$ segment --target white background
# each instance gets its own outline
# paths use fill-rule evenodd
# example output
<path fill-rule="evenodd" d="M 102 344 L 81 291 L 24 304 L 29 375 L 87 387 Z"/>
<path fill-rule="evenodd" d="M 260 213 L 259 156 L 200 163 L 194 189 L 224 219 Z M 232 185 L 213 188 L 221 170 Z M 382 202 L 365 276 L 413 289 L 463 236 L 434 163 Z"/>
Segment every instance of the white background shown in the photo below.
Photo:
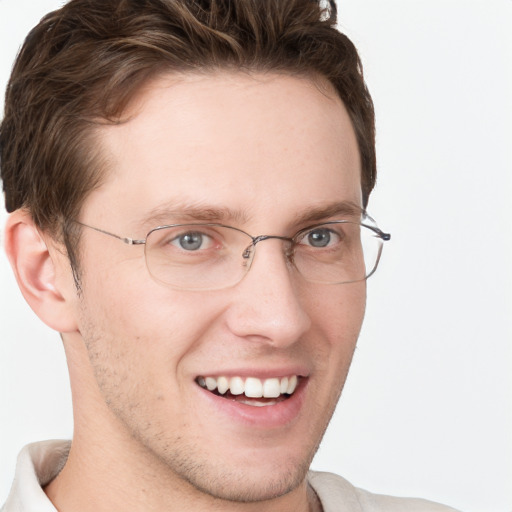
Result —
<path fill-rule="evenodd" d="M 315 463 L 313 468 L 338 472 L 359 486 L 383 493 L 420 496 L 447 503 L 466 512 L 512 512 L 512 205 L 512 0 L 340 0 L 340 26 L 358 45 L 377 110 L 379 180 L 368 210 L 392 236 L 378 272 L 370 279 L 367 316 L 345 392 Z M 2 253 L 0 261 L 0 503 L 8 493 L 18 450 L 27 442 L 48 438 L 68 438 L 72 432 L 71 409 L 65 362 L 58 335 L 45 328 L 25 306 Z M 0 88 L 3 92 L 11 64 L 24 35 L 44 13 L 62 4 L 55 0 L 0 0 Z"/>

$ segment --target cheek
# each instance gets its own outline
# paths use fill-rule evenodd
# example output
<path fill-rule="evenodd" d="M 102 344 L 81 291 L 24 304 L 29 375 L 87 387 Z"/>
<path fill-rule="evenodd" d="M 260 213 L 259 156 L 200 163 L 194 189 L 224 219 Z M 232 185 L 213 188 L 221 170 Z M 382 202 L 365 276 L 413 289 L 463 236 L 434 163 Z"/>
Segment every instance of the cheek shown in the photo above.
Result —
<path fill-rule="evenodd" d="M 315 370 L 310 384 L 315 402 L 311 405 L 310 416 L 319 418 L 318 428 L 323 431 L 327 426 L 329 420 L 336 407 L 346 379 L 364 316 L 366 297 L 366 283 L 354 283 L 349 285 L 331 286 L 325 286 L 322 291 L 316 290 L 315 296 L 310 298 L 308 305 L 312 323 L 311 337 L 304 343 L 314 364 Z"/>
<path fill-rule="evenodd" d="M 161 368 L 168 372 L 178 365 L 180 359 L 193 350 L 205 332 L 217 319 L 219 307 L 203 295 L 175 291 L 159 284 L 148 278 L 144 279 L 144 269 L 130 272 L 134 279 L 127 279 L 126 275 L 122 276 L 117 273 L 100 273 L 92 279 L 83 283 L 83 318 L 84 336 L 89 342 L 96 340 L 95 345 L 100 346 L 103 351 L 108 350 L 112 364 L 124 361 L 135 367 L 137 373 L 150 369 L 154 375 Z"/>
<path fill-rule="evenodd" d="M 366 282 L 339 285 L 325 286 L 322 292 L 317 292 L 309 302 L 313 325 L 322 330 L 326 339 L 333 345 L 355 344 L 364 318 L 366 302 Z"/>
<path fill-rule="evenodd" d="M 312 310 L 314 317 L 312 322 L 316 331 L 314 347 L 310 347 L 317 362 L 317 368 L 321 369 L 322 379 L 322 385 L 326 396 L 330 397 L 329 402 L 336 403 L 346 378 L 352 359 L 364 316 L 366 299 L 366 282 L 336 286 L 327 290 L 315 300 L 315 305 Z"/>

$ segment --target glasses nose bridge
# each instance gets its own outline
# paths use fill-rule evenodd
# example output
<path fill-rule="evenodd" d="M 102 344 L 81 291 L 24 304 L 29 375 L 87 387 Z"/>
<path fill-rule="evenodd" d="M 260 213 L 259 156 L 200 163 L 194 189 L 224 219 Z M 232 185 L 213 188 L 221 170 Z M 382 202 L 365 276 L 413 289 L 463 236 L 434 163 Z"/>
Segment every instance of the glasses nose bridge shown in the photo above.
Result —
<path fill-rule="evenodd" d="M 276 235 L 260 235 L 255 237 L 251 237 L 253 242 L 247 247 L 243 253 L 243 259 L 249 259 L 254 256 L 256 250 L 256 246 L 259 242 L 271 239 L 275 239 L 284 241 L 289 243 L 290 249 L 293 245 L 293 240 L 292 238 Z M 288 257 L 292 251 L 288 250 L 285 253 Z"/>

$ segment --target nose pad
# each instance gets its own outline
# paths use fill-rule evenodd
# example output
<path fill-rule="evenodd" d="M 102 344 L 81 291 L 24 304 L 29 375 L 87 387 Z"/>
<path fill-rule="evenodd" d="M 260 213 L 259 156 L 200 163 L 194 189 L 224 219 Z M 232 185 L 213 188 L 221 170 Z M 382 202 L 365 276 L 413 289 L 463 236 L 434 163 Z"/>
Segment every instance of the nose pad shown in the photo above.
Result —
<path fill-rule="evenodd" d="M 294 267 L 294 245 L 292 241 L 287 241 L 286 243 L 285 241 L 283 252 L 287 262 L 289 265 Z"/>
<path fill-rule="evenodd" d="M 254 243 L 251 243 L 244 251 L 242 255 L 242 257 L 244 260 L 244 264 L 248 264 L 249 268 L 252 261 L 253 255 L 255 251 L 255 247 Z"/>

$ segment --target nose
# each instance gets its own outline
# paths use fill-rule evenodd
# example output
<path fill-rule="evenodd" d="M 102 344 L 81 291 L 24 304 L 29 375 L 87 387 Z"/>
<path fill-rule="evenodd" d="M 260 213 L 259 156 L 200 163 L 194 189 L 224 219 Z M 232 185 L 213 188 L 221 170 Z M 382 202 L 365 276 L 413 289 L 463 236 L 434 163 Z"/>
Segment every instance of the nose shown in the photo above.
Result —
<path fill-rule="evenodd" d="M 227 314 L 228 328 L 237 336 L 250 340 L 269 344 L 277 347 L 284 348 L 298 341 L 309 328 L 312 323 L 305 307 L 304 291 L 299 282 L 299 277 L 293 275 L 294 271 L 290 266 L 283 251 L 283 241 L 279 239 L 268 239 L 265 243 L 259 244 L 249 271 L 242 280 L 233 289 L 233 299 Z"/>

